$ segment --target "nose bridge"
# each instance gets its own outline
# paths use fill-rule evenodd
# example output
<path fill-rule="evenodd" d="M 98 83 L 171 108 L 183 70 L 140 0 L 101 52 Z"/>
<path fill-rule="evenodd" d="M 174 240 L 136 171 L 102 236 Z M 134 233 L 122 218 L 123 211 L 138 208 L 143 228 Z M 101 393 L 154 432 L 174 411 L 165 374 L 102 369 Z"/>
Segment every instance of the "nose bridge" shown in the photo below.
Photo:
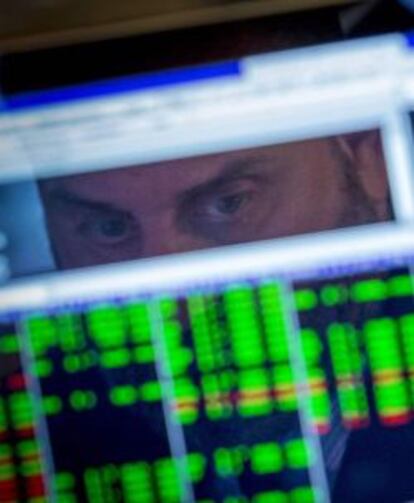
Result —
<path fill-rule="evenodd" d="M 173 215 L 168 214 L 163 216 L 158 215 L 148 219 L 143 224 L 143 231 L 142 254 L 145 257 L 170 254 L 193 249 L 195 245 L 190 235 L 183 232 L 179 227 Z"/>

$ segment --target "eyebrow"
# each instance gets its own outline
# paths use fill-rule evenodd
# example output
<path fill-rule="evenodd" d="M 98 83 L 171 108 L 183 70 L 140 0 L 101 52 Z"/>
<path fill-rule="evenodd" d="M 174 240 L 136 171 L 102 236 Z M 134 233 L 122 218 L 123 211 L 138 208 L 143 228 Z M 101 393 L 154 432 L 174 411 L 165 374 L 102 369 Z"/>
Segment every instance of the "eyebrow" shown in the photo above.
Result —
<path fill-rule="evenodd" d="M 227 183 L 244 176 L 258 179 L 264 177 L 257 172 L 258 167 L 263 164 L 263 160 L 259 157 L 250 157 L 244 159 L 227 162 L 220 173 L 212 179 L 185 190 L 178 197 L 178 204 L 185 203 L 204 194 L 218 189 Z M 53 189 L 46 195 L 46 199 L 52 204 L 63 204 L 67 206 L 74 206 L 97 212 L 107 212 L 129 214 L 129 212 L 119 208 L 110 203 L 84 198 L 76 194 L 65 188 L 60 187 Z"/>
<path fill-rule="evenodd" d="M 56 188 L 46 195 L 46 199 L 50 201 L 53 204 L 63 204 L 69 206 L 75 206 L 94 211 L 100 212 L 127 213 L 126 211 L 116 207 L 110 203 L 102 202 L 83 198 L 64 188 Z"/>
<path fill-rule="evenodd" d="M 179 197 L 179 202 L 183 203 L 187 202 L 204 194 L 215 191 L 224 185 L 240 178 L 243 177 L 260 180 L 260 179 L 264 179 L 263 173 L 258 172 L 258 168 L 265 165 L 263 159 L 259 157 L 250 157 L 240 160 L 238 160 L 227 163 L 221 172 L 217 176 L 212 179 L 185 190 Z"/>

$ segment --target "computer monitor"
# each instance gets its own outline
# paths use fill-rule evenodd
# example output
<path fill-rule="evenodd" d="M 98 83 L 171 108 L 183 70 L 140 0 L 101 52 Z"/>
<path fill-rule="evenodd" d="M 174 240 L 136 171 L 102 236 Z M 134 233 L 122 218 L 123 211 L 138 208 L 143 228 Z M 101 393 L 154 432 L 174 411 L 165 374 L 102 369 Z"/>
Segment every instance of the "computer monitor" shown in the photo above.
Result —
<path fill-rule="evenodd" d="M 411 36 L 389 35 L 250 57 L 237 60 L 4 97 L 0 117 L 0 225 L 2 247 L 0 305 L 0 501 L 227 503 L 386 502 L 407 502 L 414 499 L 414 379 L 414 286 L 412 277 L 414 205 L 412 124 L 414 64 Z"/>

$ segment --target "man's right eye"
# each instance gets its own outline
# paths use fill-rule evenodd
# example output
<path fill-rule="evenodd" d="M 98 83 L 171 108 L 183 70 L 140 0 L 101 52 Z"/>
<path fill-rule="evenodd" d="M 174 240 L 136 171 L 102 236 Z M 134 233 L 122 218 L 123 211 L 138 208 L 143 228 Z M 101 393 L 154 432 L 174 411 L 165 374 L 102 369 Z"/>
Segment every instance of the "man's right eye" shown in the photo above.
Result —
<path fill-rule="evenodd" d="M 109 216 L 92 217 L 81 223 L 78 228 L 81 234 L 86 238 L 102 245 L 116 245 L 128 240 L 136 234 L 137 230 L 136 225 L 132 219 L 126 215 L 113 215 Z"/>

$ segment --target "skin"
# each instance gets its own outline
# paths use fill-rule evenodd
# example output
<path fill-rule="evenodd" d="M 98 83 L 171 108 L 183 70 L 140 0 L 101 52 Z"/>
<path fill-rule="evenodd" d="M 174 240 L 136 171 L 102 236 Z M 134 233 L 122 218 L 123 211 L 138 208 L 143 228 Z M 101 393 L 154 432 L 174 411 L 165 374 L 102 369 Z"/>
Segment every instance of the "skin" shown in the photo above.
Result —
<path fill-rule="evenodd" d="M 386 170 L 377 132 L 343 136 L 278 145 L 180 160 L 52 179 L 41 182 L 40 187 L 50 236 L 58 267 L 64 269 L 163 255 L 225 245 L 321 231 L 390 219 Z"/>
<path fill-rule="evenodd" d="M 218 246 L 321 231 L 391 219 L 388 182 L 379 136 L 375 131 L 363 134 L 342 136 L 253 149 L 155 164 L 45 180 L 39 184 L 57 268 L 66 269 L 194 250 Z M 0 354 L 0 379 L 17 367 L 17 362 Z"/>
<path fill-rule="evenodd" d="M 39 184 L 49 231 L 58 267 L 64 269 L 181 252 L 217 246 L 321 231 L 388 220 L 391 216 L 386 170 L 377 133 L 315 140 L 169 162 L 45 180 Z M 0 378 L 17 369 L 18 362 L 5 359 L 4 355 L 0 355 Z"/>

